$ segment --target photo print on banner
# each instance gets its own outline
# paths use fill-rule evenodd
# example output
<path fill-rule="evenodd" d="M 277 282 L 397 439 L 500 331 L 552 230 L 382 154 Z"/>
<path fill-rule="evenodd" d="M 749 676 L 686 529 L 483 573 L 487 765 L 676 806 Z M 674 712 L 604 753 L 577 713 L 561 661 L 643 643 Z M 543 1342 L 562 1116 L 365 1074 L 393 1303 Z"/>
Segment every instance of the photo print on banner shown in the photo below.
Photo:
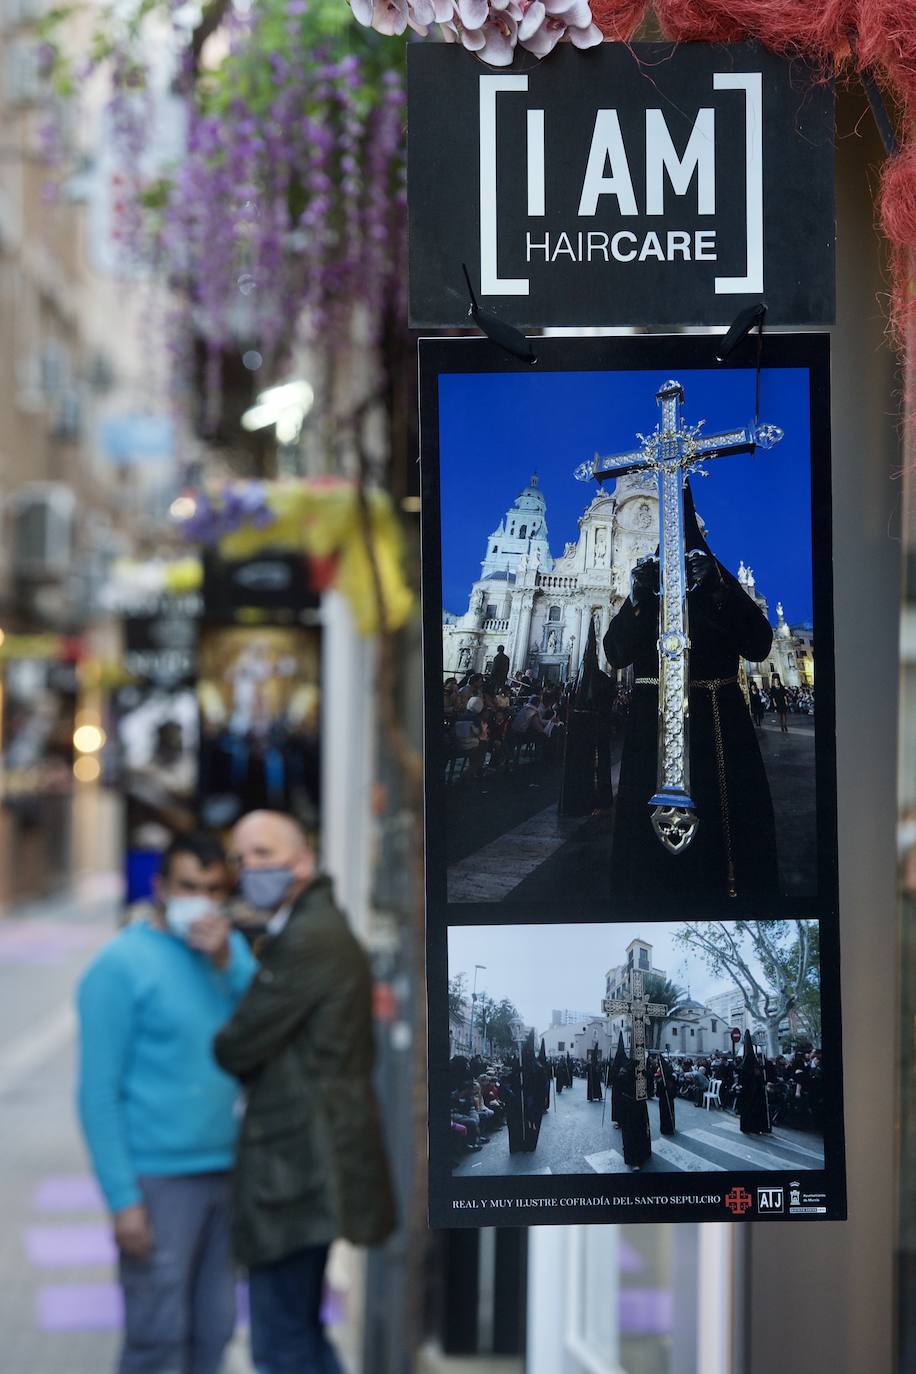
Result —
<path fill-rule="evenodd" d="M 835 938 L 828 921 L 802 920 L 548 923 L 452 926 L 431 948 L 431 976 L 447 975 L 447 994 L 432 1001 L 430 1109 L 430 1215 L 433 1226 L 626 1221 L 845 1217 L 842 1096 Z"/>
<path fill-rule="evenodd" d="M 845 1210 L 839 971 L 829 453 L 829 357 L 827 337 L 779 335 L 745 342 L 723 367 L 711 337 L 536 338 L 536 364 L 518 362 L 487 340 L 420 340 L 426 730 L 427 931 L 430 1017 L 430 1222 L 435 1226 L 670 1220 L 841 1219 Z"/>
<path fill-rule="evenodd" d="M 516 362 L 486 340 L 423 340 L 421 352 L 427 722 L 427 876 L 430 905 L 484 920 L 493 908 L 549 917 L 559 903 L 594 920 L 639 915 L 818 913 L 837 904 L 827 347 L 822 336 L 768 336 L 763 342 L 757 419 L 756 341 L 726 368 L 716 364 L 711 338 L 537 339 L 537 366 Z"/>

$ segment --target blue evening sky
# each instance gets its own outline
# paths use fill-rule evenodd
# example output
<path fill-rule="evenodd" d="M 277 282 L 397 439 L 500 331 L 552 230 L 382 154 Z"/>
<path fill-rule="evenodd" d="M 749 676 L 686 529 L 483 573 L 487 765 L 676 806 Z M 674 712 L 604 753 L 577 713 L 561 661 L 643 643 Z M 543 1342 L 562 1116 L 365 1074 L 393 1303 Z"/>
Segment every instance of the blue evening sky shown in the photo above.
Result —
<path fill-rule="evenodd" d="M 444 608 L 459 615 L 466 611 L 471 585 L 478 576 L 488 536 L 536 470 L 546 502 L 550 548 L 555 558 L 578 536 L 577 521 L 598 487 L 574 480 L 573 470 L 597 451 L 605 454 L 637 448 L 636 431 L 651 432 L 659 415 L 654 393 L 672 374 L 648 370 L 625 372 L 532 372 L 521 374 L 441 374 L 439 380 L 443 588 Z M 706 525 L 712 551 L 734 573 L 741 559 L 754 570 L 758 588 L 768 600 L 774 624 L 776 601 L 783 600 L 787 620 L 794 624 L 812 620 L 808 370 L 764 369 L 761 387 L 761 419 L 783 427 L 786 437 L 772 451 L 717 459 L 707 464 L 708 476 L 691 478 L 697 510 Z M 685 389 L 684 421 L 688 426 L 705 418 L 705 432 L 713 433 L 752 421 L 755 408 L 754 369 L 682 369 L 675 374 Z"/>

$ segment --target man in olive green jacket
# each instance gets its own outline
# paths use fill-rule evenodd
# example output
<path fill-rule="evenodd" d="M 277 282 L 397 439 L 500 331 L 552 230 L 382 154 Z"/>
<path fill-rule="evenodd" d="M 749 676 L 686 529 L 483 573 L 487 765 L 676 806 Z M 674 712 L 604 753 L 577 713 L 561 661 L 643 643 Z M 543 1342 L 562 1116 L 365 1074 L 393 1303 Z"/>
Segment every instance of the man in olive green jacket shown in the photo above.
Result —
<path fill-rule="evenodd" d="M 367 957 L 335 905 L 329 880 L 316 874 L 314 854 L 299 823 L 277 812 L 254 812 L 240 820 L 233 837 L 243 899 L 269 916 L 259 971 L 235 1013 L 213 1043 L 220 1067 L 240 1078 L 247 1092 L 247 1107 L 241 1131 L 235 1179 L 233 1236 L 237 1258 L 249 1268 L 252 1352 L 258 1374 L 336 1374 L 340 1367 L 324 1333 L 320 1314 L 323 1275 L 330 1242 L 341 1236 L 356 1244 L 379 1244 L 395 1225 L 391 1188 L 371 1079 L 373 1060 L 370 971 Z"/>

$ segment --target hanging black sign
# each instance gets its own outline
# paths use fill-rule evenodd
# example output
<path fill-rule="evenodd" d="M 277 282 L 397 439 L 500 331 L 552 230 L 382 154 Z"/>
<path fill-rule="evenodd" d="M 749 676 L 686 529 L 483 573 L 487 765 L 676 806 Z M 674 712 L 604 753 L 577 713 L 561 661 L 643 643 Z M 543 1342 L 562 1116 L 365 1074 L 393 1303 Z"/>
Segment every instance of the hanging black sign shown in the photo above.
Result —
<path fill-rule="evenodd" d="M 765 300 L 770 324 L 830 324 L 834 315 L 833 90 L 801 62 L 790 63 L 753 45 L 606 44 L 586 52 L 565 46 L 540 65 L 524 57 L 497 72 L 457 46 L 421 44 L 408 49 L 409 104 L 410 316 L 417 328 L 465 324 L 468 298 L 461 265 L 466 263 L 481 304 L 518 326 L 727 325 L 748 304 Z"/>
<path fill-rule="evenodd" d="M 538 338 L 536 367 L 482 338 L 420 340 L 424 597 L 426 921 L 429 1012 L 430 1222 L 443 1227 L 599 1222 L 819 1220 L 845 1217 L 837 858 L 828 337 L 814 332 L 744 341 L 721 368 L 712 337 Z"/>

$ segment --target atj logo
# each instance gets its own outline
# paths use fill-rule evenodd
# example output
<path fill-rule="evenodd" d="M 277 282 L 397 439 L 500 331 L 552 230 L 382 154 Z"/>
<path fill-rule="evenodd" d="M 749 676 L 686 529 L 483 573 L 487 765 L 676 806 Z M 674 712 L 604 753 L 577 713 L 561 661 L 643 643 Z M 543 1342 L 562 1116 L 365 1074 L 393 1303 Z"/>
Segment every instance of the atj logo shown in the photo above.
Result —
<path fill-rule="evenodd" d="M 780 1187 L 772 1187 L 764 1188 L 757 1188 L 758 1208 L 759 1214 L 779 1214 L 784 1213 L 784 1189 Z"/>
<path fill-rule="evenodd" d="M 741 1186 L 735 1185 L 725 1197 L 724 1201 L 726 1208 L 736 1216 L 742 1216 L 753 1207 L 753 1199 L 751 1194 Z"/>

